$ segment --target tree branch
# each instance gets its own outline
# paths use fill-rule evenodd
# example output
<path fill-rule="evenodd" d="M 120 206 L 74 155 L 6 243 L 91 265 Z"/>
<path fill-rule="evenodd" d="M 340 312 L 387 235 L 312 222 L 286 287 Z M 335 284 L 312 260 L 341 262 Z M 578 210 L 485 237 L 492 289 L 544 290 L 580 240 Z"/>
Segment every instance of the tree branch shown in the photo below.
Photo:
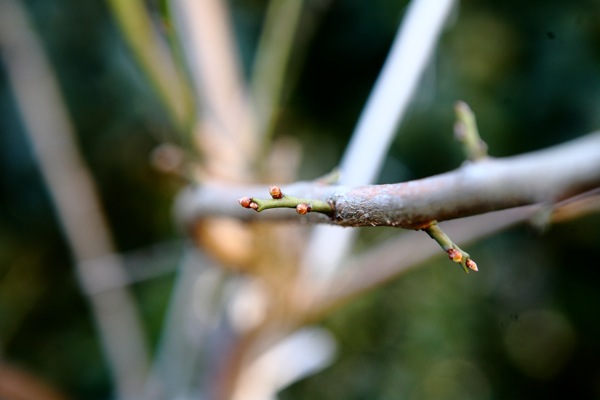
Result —
<path fill-rule="evenodd" d="M 282 188 L 286 195 L 325 202 L 333 205 L 334 211 L 331 217 L 312 213 L 299 217 L 294 211 L 278 209 L 256 214 L 239 206 L 238 198 L 254 194 L 269 193 L 265 186 L 226 186 L 209 184 L 184 190 L 177 200 L 176 212 L 180 221 L 189 224 L 202 217 L 225 215 L 246 220 L 276 220 L 301 218 L 306 221 L 354 227 L 367 226 L 391 226 L 409 229 L 421 229 L 434 220 L 441 221 L 537 203 L 553 203 L 593 188 L 600 186 L 600 132 L 596 132 L 566 143 L 544 150 L 517 156 L 499 159 L 490 158 L 476 163 L 467 163 L 456 170 L 427 178 L 403 183 L 354 187 L 329 185 L 312 182 L 299 182 Z"/>
<path fill-rule="evenodd" d="M 76 271 L 82 291 L 87 294 L 97 327 L 99 338 L 116 386 L 115 399 L 137 399 L 142 392 L 148 361 L 146 349 L 146 340 L 136 305 L 128 288 L 115 286 L 109 287 L 112 282 L 121 282 L 127 278 L 120 257 L 105 257 L 115 253 L 113 241 L 102 208 L 92 176 L 76 143 L 76 133 L 69 116 L 55 75 L 25 11 L 23 1 L 0 1 L 0 44 L 2 61 L 20 113 L 25 130 L 35 155 L 66 240 L 73 257 Z"/>
<path fill-rule="evenodd" d="M 433 54 L 443 29 L 449 19 L 456 0 L 414 0 L 409 2 L 385 62 L 373 87 L 339 165 L 341 173 L 339 184 L 350 185 L 365 185 L 374 183 L 405 114 Z M 326 282 L 342 265 L 342 260 L 349 251 L 357 231 L 333 229 L 328 226 L 319 226 L 312 232 L 300 265 L 304 275 L 314 278 L 318 277 L 320 282 Z"/>

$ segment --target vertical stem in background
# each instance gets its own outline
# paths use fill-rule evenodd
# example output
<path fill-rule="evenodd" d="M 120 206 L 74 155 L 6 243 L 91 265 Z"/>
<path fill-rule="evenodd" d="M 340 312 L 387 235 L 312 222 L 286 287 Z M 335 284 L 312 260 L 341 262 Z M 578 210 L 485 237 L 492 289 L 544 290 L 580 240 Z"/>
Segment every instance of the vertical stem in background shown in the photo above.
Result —
<path fill-rule="evenodd" d="M 373 183 L 380 170 L 393 138 L 424 71 L 454 4 L 454 0 L 412 0 L 398 31 L 389 54 L 357 124 L 340 166 L 341 176 L 340 183 L 350 185 L 363 185 Z M 307 274 L 322 282 L 332 276 L 348 251 L 358 230 L 345 230 L 336 227 L 320 226 L 315 229 L 308 246 L 303 265 Z"/>
<path fill-rule="evenodd" d="M 250 179 L 251 173 L 250 166 L 255 162 L 258 146 L 255 121 L 248 103 L 246 84 L 243 79 L 237 51 L 229 22 L 227 4 L 220 0 L 173 0 L 172 5 L 180 39 L 187 57 L 196 92 L 200 97 L 200 123 L 195 142 L 202 151 L 204 159 L 203 165 L 206 169 L 210 178 L 236 182 Z"/>
<path fill-rule="evenodd" d="M 188 132 L 194 115 L 192 96 L 180 71 L 175 64 L 167 46 L 156 31 L 142 1 L 138 0 L 109 0 L 110 5 L 123 33 L 140 65 L 148 77 L 177 127 Z"/>
<path fill-rule="evenodd" d="M 280 105 L 284 80 L 292 51 L 305 0 L 270 0 L 265 21 L 255 58 L 251 87 L 257 115 L 258 130 L 262 137 L 262 144 L 263 150 L 267 148 L 273 133 L 273 125 L 277 112 L 276 108 Z"/>
<path fill-rule="evenodd" d="M 72 252 L 82 288 L 88 293 L 92 312 L 96 320 L 99 335 L 116 387 L 118 399 L 140 399 L 148 363 L 144 337 L 137 310 L 127 289 L 121 287 L 103 292 L 101 285 L 115 281 L 120 282 L 125 280 L 123 267 L 118 257 L 102 257 L 115 252 L 101 209 L 93 181 L 75 144 L 75 135 L 64 106 L 58 85 L 41 47 L 30 26 L 20 1 L 6 0 L 0 2 L 0 45 L 9 80 L 25 126 L 55 207 L 65 235 Z"/>
<path fill-rule="evenodd" d="M 172 296 L 166 318 L 163 323 L 164 329 L 156 356 L 151 377 L 148 383 L 145 400 L 158 399 L 183 399 L 194 395 L 194 388 L 197 388 L 202 368 L 209 368 L 201 362 L 215 350 L 207 346 L 223 312 L 223 306 L 220 302 L 220 292 L 224 289 L 225 269 L 213 267 L 213 263 L 191 245 L 185 249 L 178 270 L 178 275 L 172 292 Z"/>
<path fill-rule="evenodd" d="M 202 154 L 203 175 L 194 178 L 204 181 L 241 182 L 253 180 L 253 168 L 259 147 L 256 122 L 249 105 L 246 83 L 243 78 L 228 13 L 227 2 L 220 0 L 171 0 L 170 5 L 178 36 L 188 63 L 195 93 L 199 96 L 195 144 Z M 158 354 L 154 369 L 156 390 L 151 395 L 162 400 L 161 393 L 170 398 L 193 393 L 196 386 L 198 360 L 193 359 L 193 355 L 208 355 L 208 363 L 214 362 L 214 340 L 207 331 L 215 327 L 207 325 L 207 321 L 219 313 L 224 313 L 219 302 L 197 305 L 201 301 L 197 296 L 212 293 L 219 301 L 226 276 L 224 270 L 199 274 L 191 270 L 183 270 L 171 299 Z M 224 225 L 221 220 L 204 220 L 199 235 L 212 237 L 212 245 L 228 242 L 236 242 L 246 231 L 246 227 L 233 227 L 231 221 Z M 193 335 L 198 341 L 180 339 L 189 336 L 187 329 L 191 326 L 195 328 Z M 212 386 L 219 386 L 214 382 L 209 382 L 203 390 L 210 393 Z M 194 312 L 184 312 L 190 309 L 190 300 L 196 302 Z M 212 284 L 206 279 L 212 276 L 220 277 Z M 189 284 L 188 279 L 196 280 L 194 285 Z M 214 371 L 207 370 L 205 375 L 212 375 Z M 179 357 L 182 351 L 187 353 L 185 357 Z"/>

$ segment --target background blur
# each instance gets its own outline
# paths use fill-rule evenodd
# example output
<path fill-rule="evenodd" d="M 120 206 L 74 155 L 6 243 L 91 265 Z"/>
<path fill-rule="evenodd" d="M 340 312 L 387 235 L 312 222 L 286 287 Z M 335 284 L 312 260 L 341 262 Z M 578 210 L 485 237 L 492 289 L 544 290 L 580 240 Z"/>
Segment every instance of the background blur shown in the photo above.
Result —
<path fill-rule="evenodd" d="M 466 249 L 477 261 L 481 272 L 465 276 L 442 256 L 346 307 L 324 321 L 338 341 L 338 358 L 327 370 L 293 385 L 280 394 L 282 399 L 524 399 L 557 397 L 559 393 L 574 398 L 600 398 L 600 290 L 600 216 L 596 214 L 541 231 L 521 226 L 469 245 Z M 518 1 L 464 0 L 442 37 L 440 45 L 384 166 L 379 182 L 395 182 L 428 176 L 459 167 L 463 156 L 452 135 L 453 105 L 458 98 L 467 101 L 476 113 L 482 135 L 492 156 L 507 156 L 557 144 L 600 128 L 600 4 L 596 1 Z M 126 266 L 132 274 L 141 269 L 154 276 L 131 286 L 142 313 L 151 348 L 155 348 L 185 236 L 174 225 L 171 206 L 181 183 L 155 171 L 149 163 L 149 153 L 162 142 L 184 143 L 131 54 L 104 2 L 67 0 L 23 1 L 61 85 L 85 160 L 94 177 L 118 250 L 126 254 Z M 78 286 L 69 253 L 29 144 L 4 69 L 0 67 L 0 362 L 15 366 L 47 382 L 71 398 L 104 399 L 110 397 L 110 383 L 87 304 Z M 313 178 L 331 170 L 337 164 L 386 55 L 407 2 L 346 0 L 309 2 L 315 9 L 314 34 L 305 53 L 294 58 L 295 79 L 286 86 L 286 101 L 274 134 L 297 139 L 304 149 L 300 178 Z M 260 0 L 233 0 L 229 3 L 245 71 L 249 75 L 267 2 Z M 391 232 L 385 228 L 363 230 L 358 246 L 366 246 Z M 160 19 L 163 5 L 153 1 L 148 4 Z"/>

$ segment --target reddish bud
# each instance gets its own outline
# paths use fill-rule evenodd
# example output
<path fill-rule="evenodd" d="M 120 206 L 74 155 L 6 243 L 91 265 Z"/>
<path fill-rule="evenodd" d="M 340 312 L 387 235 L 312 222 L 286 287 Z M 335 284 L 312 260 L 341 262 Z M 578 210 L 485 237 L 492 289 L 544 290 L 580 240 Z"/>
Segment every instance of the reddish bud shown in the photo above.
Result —
<path fill-rule="evenodd" d="M 466 262 L 466 266 L 470 269 L 474 271 L 478 271 L 477 265 L 473 260 L 469 259 Z"/>
<path fill-rule="evenodd" d="M 309 204 L 301 203 L 297 205 L 296 208 L 297 213 L 301 215 L 305 215 L 306 214 L 312 210 L 312 208 Z"/>
<path fill-rule="evenodd" d="M 462 253 L 458 250 L 454 248 L 450 248 L 452 249 L 447 250 L 448 255 L 450 259 L 454 262 L 458 263 L 462 261 Z"/>
<path fill-rule="evenodd" d="M 272 186 L 269 190 L 269 192 L 273 199 L 280 199 L 284 196 L 283 195 L 280 188 L 277 186 Z"/>
<path fill-rule="evenodd" d="M 241 206 L 245 208 L 250 208 L 251 202 L 252 204 L 252 199 L 248 197 L 242 197 L 244 198 L 240 198 L 238 201 Z"/>
<path fill-rule="evenodd" d="M 253 202 L 252 201 L 249 205 L 249 208 L 254 209 L 252 210 L 258 211 L 259 205 L 257 203 Z"/>

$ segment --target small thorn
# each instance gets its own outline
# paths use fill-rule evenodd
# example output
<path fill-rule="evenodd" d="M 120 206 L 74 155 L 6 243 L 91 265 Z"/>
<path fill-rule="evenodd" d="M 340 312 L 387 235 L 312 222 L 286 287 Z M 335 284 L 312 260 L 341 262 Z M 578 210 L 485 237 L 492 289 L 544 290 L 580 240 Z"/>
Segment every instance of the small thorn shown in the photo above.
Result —
<path fill-rule="evenodd" d="M 468 259 L 466 262 L 466 266 L 470 269 L 477 272 L 478 270 L 477 264 L 471 259 Z"/>
<path fill-rule="evenodd" d="M 306 214 L 312 210 L 312 208 L 309 204 L 301 203 L 297 205 L 296 208 L 297 213 L 301 215 L 305 215 Z"/>
<path fill-rule="evenodd" d="M 269 192 L 273 199 L 280 199 L 284 196 L 283 195 L 280 188 L 277 186 L 272 186 L 269 190 Z"/>
<path fill-rule="evenodd" d="M 238 201 L 241 206 L 245 208 L 250 208 L 250 205 L 253 203 L 251 198 L 247 197 L 242 197 L 244 198 L 240 198 Z"/>

